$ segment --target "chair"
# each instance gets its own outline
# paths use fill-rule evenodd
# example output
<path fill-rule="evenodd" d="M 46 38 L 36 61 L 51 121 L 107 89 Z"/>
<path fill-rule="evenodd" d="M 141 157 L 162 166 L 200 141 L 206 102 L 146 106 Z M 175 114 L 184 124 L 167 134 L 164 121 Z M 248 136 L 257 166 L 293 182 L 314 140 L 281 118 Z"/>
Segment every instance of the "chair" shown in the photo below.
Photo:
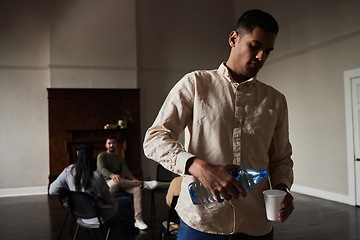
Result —
<path fill-rule="evenodd" d="M 157 181 L 162 183 L 160 184 L 153 189 L 151 191 L 151 224 L 152 226 L 154 215 L 155 217 L 155 193 L 166 193 L 169 187 L 170 183 L 175 177 L 180 176 L 166 169 L 160 164 L 156 166 L 157 167 L 155 179 Z"/>
<path fill-rule="evenodd" d="M 83 192 L 78 192 L 70 191 L 68 197 L 69 195 L 69 205 L 70 209 L 73 214 L 77 219 L 76 221 L 77 225 L 76 231 L 73 238 L 75 240 L 77 236 L 80 227 L 87 229 L 93 229 L 96 238 L 95 228 L 96 229 L 104 228 L 108 230 L 107 231 L 106 240 L 109 239 L 110 234 L 112 227 L 118 227 L 118 225 L 109 225 L 101 221 L 101 219 L 98 212 L 98 208 L 95 200 L 90 194 Z M 98 222 L 93 224 L 85 223 L 82 219 L 90 219 L 93 218 L 97 218 Z M 124 224 L 128 220 L 124 218 Z"/>
<path fill-rule="evenodd" d="M 161 230 L 161 240 L 165 240 L 165 236 L 172 235 L 177 235 L 178 229 L 178 228 L 173 227 L 170 223 L 172 222 L 176 224 L 180 224 L 180 219 L 175 209 L 178 199 L 178 196 L 173 196 L 173 197 L 170 208 L 168 211 L 167 221 L 165 221 L 162 223 Z"/>
<path fill-rule="evenodd" d="M 69 204 L 68 201 L 68 193 L 67 191 L 58 195 L 58 198 L 63 209 L 67 211 L 66 212 L 65 218 L 62 225 L 57 239 L 59 240 L 60 239 L 64 228 L 67 221 L 67 219 L 71 211 L 70 210 Z M 73 219 L 69 229 L 69 233 L 70 233 L 72 226 L 75 220 L 76 219 Z"/>

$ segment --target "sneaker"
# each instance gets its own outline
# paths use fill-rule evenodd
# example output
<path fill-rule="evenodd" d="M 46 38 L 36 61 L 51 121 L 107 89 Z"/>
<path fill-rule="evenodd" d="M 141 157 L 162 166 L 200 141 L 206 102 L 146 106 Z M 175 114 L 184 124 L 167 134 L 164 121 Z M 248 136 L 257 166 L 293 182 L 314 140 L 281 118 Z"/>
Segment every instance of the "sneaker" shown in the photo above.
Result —
<path fill-rule="evenodd" d="M 142 219 L 137 219 L 139 220 L 135 220 L 135 222 L 134 226 L 139 229 L 141 230 L 145 230 L 149 228 L 148 227 L 144 222 Z"/>
<path fill-rule="evenodd" d="M 143 189 L 147 189 L 151 190 L 157 187 L 158 183 L 156 180 L 152 180 L 150 181 L 144 181 L 143 188 Z"/>

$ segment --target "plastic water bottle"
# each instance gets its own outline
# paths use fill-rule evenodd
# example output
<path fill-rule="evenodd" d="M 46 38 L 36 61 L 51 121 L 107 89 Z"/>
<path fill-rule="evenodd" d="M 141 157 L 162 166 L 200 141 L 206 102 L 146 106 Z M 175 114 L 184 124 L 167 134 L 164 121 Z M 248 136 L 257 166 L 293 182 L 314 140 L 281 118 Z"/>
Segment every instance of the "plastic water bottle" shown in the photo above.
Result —
<path fill-rule="evenodd" d="M 262 170 L 258 171 L 252 169 L 242 168 L 233 169 L 230 173 L 237 179 L 247 192 L 251 191 L 260 180 L 269 176 L 266 170 Z M 203 185 L 199 180 L 195 180 L 194 182 L 190 183 L 188 187 L 191 199 L 194 205 L 201 205 L 212 202 L 216 201 L 215 196 L 207 189 Z M 224 200 L 224 198 L 220 193 L 220 198 Z M 239 193 L 237 189 L 234 190 Z"/>

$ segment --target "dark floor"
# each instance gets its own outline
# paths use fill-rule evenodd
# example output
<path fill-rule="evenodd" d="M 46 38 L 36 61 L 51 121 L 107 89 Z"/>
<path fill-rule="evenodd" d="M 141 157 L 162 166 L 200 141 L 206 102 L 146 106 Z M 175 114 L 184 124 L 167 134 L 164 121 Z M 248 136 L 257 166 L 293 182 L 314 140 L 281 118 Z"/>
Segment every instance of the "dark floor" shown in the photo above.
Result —
<path fill-rule="evenodd" d="M 321 240 L 330 239 L 351 240 L 360 239 L 360 208 L 306 196 L 298 194 L 294 194 L 295 200 L 295 210 L 293 214 L 286 223 L 275 223 L 274 228 L 276 240 L 280 240 L 299 239 L 304 240 L 311 239 Z M 59 230 L 66 212 L 62 209 L 56 196 L 38 195 L 34 196 L 14 197 L 0 198 L 0 240 L 13 240 L 34 239 L 43 240 L 56 239 Z M 153 228 L 139 234 L 135 239 L 138 240 L 148 240 L 159 239 L 161 222 L 166 219 L 166 206 L 163 194 L 156 194 L 156 215 Z M 149 192 L 144 192 L 144 221 L 150 224 L 150 196 Z M 72 235 L 68 234 L 70 224 L 69 220 L 61 239 L 72 239 Z M 89 239 L 85 230 L 81 231 L 78 239 Z M 118 231 L 114 231 L 111 236 L 111 239 L 121 239 Z M 105 234 L 100 232 L 99 237 Z M 176 239 L 174 237 L 166 239 Z M 73 227 L 71 234 L 73 234 Z"/>

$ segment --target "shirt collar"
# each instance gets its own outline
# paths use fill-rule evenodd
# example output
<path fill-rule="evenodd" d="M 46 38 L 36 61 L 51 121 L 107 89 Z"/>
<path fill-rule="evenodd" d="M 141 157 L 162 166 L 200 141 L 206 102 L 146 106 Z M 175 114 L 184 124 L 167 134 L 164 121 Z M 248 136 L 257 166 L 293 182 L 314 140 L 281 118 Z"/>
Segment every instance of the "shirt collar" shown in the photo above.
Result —
<path fill-rule="evenodd" d="M 235 84 L 233 83 L 239 84 L 239 83 L 236 82 L 232 77 L 228 69 L 225 64 L 225 62 L 222 62 L 218 69 L 219 73 L 225 77 L 230 83 Z M 256 76 L 249 79 L 242 83 L 241 84 L 246 83 L 251 83 L 255 82 L 256 78 L 256 77 Z"/>

